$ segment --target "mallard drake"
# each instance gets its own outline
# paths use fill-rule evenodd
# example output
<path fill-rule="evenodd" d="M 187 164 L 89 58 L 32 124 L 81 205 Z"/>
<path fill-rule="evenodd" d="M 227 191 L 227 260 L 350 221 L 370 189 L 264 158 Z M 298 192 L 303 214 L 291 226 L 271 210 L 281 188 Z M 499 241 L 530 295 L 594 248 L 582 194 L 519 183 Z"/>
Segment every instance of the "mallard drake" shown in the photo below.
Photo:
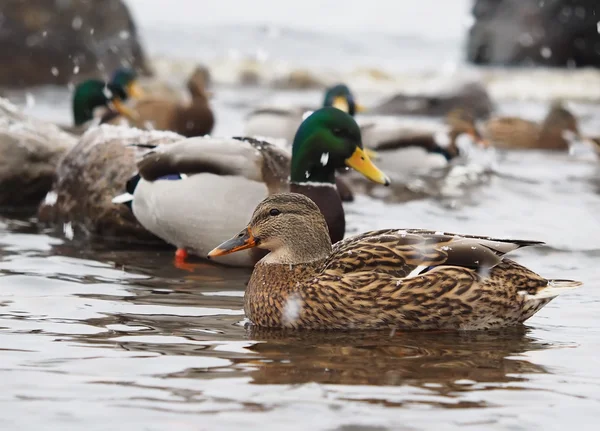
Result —
<path fill-rule="evenodd" d="M 134 111 L 127 107 L 124 103 L 129 97 L 136 98 L 142 97 L 143 93 L 138 84 L 135 72 L 126 68 L 122 68 L 115 71 L 110 82 L 92 79 L 83 82 L 77 85 L 73 94 L 72 107 L 74 126 L 60 126 L 64 130 L 77 135 L 81 135 L 93 125 L 104 124 L 118 124 L 124 120 L 135 121 L 137 117 Z M 95 111 L 100 108 L 105 110 L 99 118 L 95 118 Z"/>
<path fill-rule="evenodd" d="M 550 110 L 541 124 L 515 117 L 504 117 L 494 118 L 485 122 L 482 128 L 482 133 L 492 146 L 504 149 L 536 149 L 566 151 L 570 149 L 570 142 L 574 139 L 582 139 L 578 126 L 578 122 L 575 116 L 558 101 L 551 105 Z"/>
<path fill-rule="evenodd" d="M 475 118 L 464 109 L 454 109 L 446 116 L 445 125 L 428 122 L 402 121 L 398 118 L 377 118 L 371 119 L 365 118 L 360 124 L 364 145 L 377 152 L 379 163 L 384 171 L 388 172 L 392 175 L 411 176 L 416 173 L 423 173 L 435 168 L 443 167 L 451 160 L 461 154 L 457 141 L 458 137 L 464 134 L 468 135 L 478 145 L 487 146 L 487 142 L 482 137 L 475 124 Z"/>
<path fill-rule="evenodd" d="M 300 106 L 298 107 L 285 108 L 279 107 L 266 107 L 257 109 L 253 111 L 246 116 L 246 122 L 244 132 L 245 136 L 266 137 L 280 139 L 284 139 L 290 147 L 294 139 L 296 132 L 303 121 L 314 109 Z M 348 87 L 343 84 L 338 84 L 326 89 L 323 102 L 323 107 L 334 107 L 343 111 L 354 117 L 356 112 L 361 112 L 365 109 L 355 101 L 354 96 Z"/>
<path fill-rule="evenodd" d="M 133 124 L 137 127 L 158 130 L 169 130 L 187 137 L 203 136 L 211 133 L 214 126 L 214 116 L 209 104 L 209 95 L 205 88 L 205 70 L 197 68 L 187 81 L 187 87 L 191 96 L 191 103 L 184 103 L 162 98 L 150 98 L 138 100 L 133 109 L 137 115 Z"/>
<path fill-rule="evenodd" d="M 34 207 L 40 202 L 51 187 L 60 158 L 77 142 L 75 137 L 61 130 L 57 126 L 26 116 L 7 100 L 0 98 L 0 207 Z"/>
<path fill-rule="evenodd" d="M 306 329 L 379 329 L 388 328 L 430 330 L 472 330 L 491 329 L 514 325 L 524 322 L 560 293 L 581 286 L 580 282 L 568 280 L 548 280 L 505 257 L 505 253 L 522 247 L 541 244 L 535 241 L 508 240 L 414 229 L 372 231 L 348 238 L 332 246 L 329 240 L 326 222 L 317 205 L 304 195 L 285 193 L 267 197 L 256 208 L 246 228 L 211 251 L 207 257 L 212 258 L 243 250 L 261 249 L 269 252 L 255 267 L 246 290 L 244 304 L 246 316 L 258 327 Z"/>
<path fill-rule="evenodd" d="M 82 232 L 85 236 L 113 238 L 123 242 L 154 242 L 159 240 L 141 226 L 126 206 L 111 202 L 114 196 L 127 188 L 127 182 L 137 171 L 136 163 L 144 154 L 160 144 L 168 144 L 184 138 L 172 132 L 144 131 L 124 126 L 101 125 L 90 129 L 80 138 L 79 142 L 64 155 L 56 170 L 56 178 L 52 187 L 39 207 L 38 214 L 40 222 L 63 228 L 67 238 Z"/>
<path fill-rule="evenodd" d="M 132 209 L 136 217 L 144 227 L 180 250 L 178 255 L 184 258 L 187 252 L 204 257 L 212 245 L 226 237 L 231 230 L 244 226 L 257 203 L 267 195 L 289 190 L 311 196 L 326 217 L 332 242 L 341 241 L 345 232 L 345 217 L 341 201 L 335 186 L 335 170 L 346 165 L 360 172 L 372 181 L 387 185 L 390 181 L 371 161 L 363 151 L 360 130 L 351 116 L 335 108 L 328 107 L 317 110 L 302 123 L 295 136 L 292 155 L 274 145 L 251 138 L 218 139 L 214 138 L 193 138 L 150 152 L 138 163 L 139 173 L 142 177 L 134 191 Z M 222 259 L 221 263 L 237 266 L 252 266 L 260 258 L 260 254 L 248 252 Z"/>

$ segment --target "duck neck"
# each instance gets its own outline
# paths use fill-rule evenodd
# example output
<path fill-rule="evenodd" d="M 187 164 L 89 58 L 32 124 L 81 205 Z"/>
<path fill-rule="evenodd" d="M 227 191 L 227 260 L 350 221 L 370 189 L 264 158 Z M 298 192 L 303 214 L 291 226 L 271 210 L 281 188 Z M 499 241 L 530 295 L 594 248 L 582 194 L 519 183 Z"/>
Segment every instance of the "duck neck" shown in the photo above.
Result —
<path fill-rule="evenodd" d="M 81 125 L 93 119 L 94 109 L 101 106 L 106 106 L 108 103 L 108 99 L 104 93 L 105 85 L 102 81 L 96 80 L 90 80 L 83 83 L 78 86 L 73 97 L 73 115 L 75 125 Z"/>
<path fill-rule="evenodd" d="M 341 200 L 334 183 L 301 183 L 291 182 L 290 187 L 290 192 L 299 193 L 304 195 L 314 201 L 325 218 L 328 227 L 331 243 L 335 243 L 343 239 L 345 232 L 345 215 Z"/>

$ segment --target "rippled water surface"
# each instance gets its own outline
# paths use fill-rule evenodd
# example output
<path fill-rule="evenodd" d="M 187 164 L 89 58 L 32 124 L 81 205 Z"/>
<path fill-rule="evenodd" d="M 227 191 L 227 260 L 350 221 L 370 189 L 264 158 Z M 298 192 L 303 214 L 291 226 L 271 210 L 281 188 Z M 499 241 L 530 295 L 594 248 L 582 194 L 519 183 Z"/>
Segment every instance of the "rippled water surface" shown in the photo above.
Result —
<path fill-rule="evenodd" d="M 38 229 L 35 220 L 13 214 L 0 217 L 0 429 L 89 430 L 121 429 L 142 430 L 255 429 L 274 430 L 369 430 L 464 429 L 523 430 L 596 429 L 600 413 L 600 226 L 600 166 L 594 154 L 572 156 L 532 153 L 487 155 L 484 172 L 472 183 L 462 167 L 441 194 L 423 193 L 420 199 L 410 199 L 378 189 L 346 206 L 350 233 L 385 227 L 419 227 L 463 233 L 485 234 L 547 241 L 546 246 L 520 250 L 511 256 L 548 278 L 574 278 L 586 285 L 554 300 L 522 327 L 491 333 L 288 333 L 244 328 L 243 293 L 250 271 L 197 263 L 191 271 L 174 268 L 172 251 L 119 250 L 106 246 L 72 242 Z M 240 134 L 245 112 L 267 96 L 286 101 L 320 103 L 320 91 L 297 92 L 223 86 L 216 88 L 213 103 L 218 117 L 217 135 Z M 55 121 L 69 121 L 66 90 L 42 89 L 33 91 L 35 102 L 26 108 L 35 115 Z M 544 101 L 503 100 L 498 110 L 540 119 L 551 95 L 544 93 Z M 576 114 L 585 115 L 583 127 L 592 130 L 600 123 L 595 104 L 574 104 Z M 435 62 L 441 45 L 427 43 L 421 65 Z M 301 39 L 298 58 L 315 42 Z M 535 94 L 543 92 L 544 84 L 530 79 Z M 518 84 L 528 88 L 527 79 L 520 75 Z M 427 183 L 415 183 L 418 190 L 427 190 Z M 13 96 L 24 105 L 24 94 Z"/>

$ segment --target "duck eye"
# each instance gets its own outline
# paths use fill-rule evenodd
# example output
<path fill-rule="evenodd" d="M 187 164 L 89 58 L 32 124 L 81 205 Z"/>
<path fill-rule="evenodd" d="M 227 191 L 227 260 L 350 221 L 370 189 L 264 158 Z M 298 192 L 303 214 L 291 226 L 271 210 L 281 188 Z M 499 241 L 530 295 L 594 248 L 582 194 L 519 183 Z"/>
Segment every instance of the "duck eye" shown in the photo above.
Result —
<path fill-rule="evenodd" d="M 333 130 L 332 128 L 332 133 L 336 136 L 341 137 L 343 134 L 343 130 L 339 128 L 334 128 Z"/>
<path fill-rule="evenodd" d="M 276 216 L 280 214 L 281 213 L 280 210 L 279 210 L 275 208 L 274 208 L 270 210 L 269 214 L 272 216 Z"/>

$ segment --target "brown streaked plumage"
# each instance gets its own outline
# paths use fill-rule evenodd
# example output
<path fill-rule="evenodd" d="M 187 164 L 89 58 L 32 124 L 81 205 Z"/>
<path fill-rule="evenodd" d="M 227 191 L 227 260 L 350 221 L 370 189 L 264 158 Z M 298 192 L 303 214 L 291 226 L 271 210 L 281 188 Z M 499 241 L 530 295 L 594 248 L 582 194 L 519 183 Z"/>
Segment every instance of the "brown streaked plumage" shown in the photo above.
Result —
<path fill-rule="evenodd" d="M 569 148 L 568 133 L 575 138 L 581 138 L 576 117 L 560 103 L 556 102 L 552 104 L 548 113 L 545 118 L 540 124 L 516 117 L 501 117 L 488 120 L 483 126 L 483 134 L 493 146 L 505 149 L 540 149 L 560 151 L 567 151 Z"/>
<path fill-rule="evenodd" d="M 157 130 L 169 130 L 187 137 L 203 136 L 211 132 L 214 125 L 214 116 L 209 104 L 208 95 L 205 89 L 205 81 L 206 73 L 201 69 L 196 69 L 189 79 L 187 85 L 191 98 L 191 103 L 186 103 L 165 99 L 143 99 L 137 102 L 133 109 L 138 114 L 134 125 L 141 128 L 149 128 Z"/>
<path fill-rule="evenodd" d="M 86 235 L 117 238 L 121 241 L 130 241 L 155 242 L 157 238 L 141 226 L 129 209 L 124 205 L 112 202 L 112 198 L 125 192 L 127 182 L 137 171 L 136 162 L 146 153 L 159 144 L 167 144 L 183 139 L 180 135 L 169 132 L 145 131 L 123 127 L 105 125 L 88 130 L 74 147 L 64 155 L 56 170 L 56 180 L 38 210 L 40 222 L 61 227 L 66 223 L 70 223 L 75 232 L 84 231 Z"/>
<path fill-rule="evenodd" d="M 464 330 L 489 329 L 515 325 L 528 319 L 562 291 L 577 287 L 582 283 L 565 280 L 549 280 L 504 257 L 505 253 L 525 246 L 542 244 L 534 241 L 508 240 L 414 229 L 373 231 L 349 238 L 331 246 L 323 217 L 310 199 L 298 194 L 286 193 L 268 197 L 258 205 L 247 228 L 238 235 L 214 249 L 208 256 L 217 256 L 254 246 L 271 251 L 256 266 L 248 285 L 245 297 L 245 310 L 248 318 L 257 326 L 302 329 L 376 329 L 380 328 Z"/>
<path fill-rule="evenodd" d="M 7 100 L 0 98 L 0 206 L 4 208 L 26 208 L 33 211 L 51 187 L 55 176 L 56 168 L 64 154 L 76 144 L 76 138 L 70 134 L 63 131 L 53 124 L 32 118 L 25 115 Z"/>

